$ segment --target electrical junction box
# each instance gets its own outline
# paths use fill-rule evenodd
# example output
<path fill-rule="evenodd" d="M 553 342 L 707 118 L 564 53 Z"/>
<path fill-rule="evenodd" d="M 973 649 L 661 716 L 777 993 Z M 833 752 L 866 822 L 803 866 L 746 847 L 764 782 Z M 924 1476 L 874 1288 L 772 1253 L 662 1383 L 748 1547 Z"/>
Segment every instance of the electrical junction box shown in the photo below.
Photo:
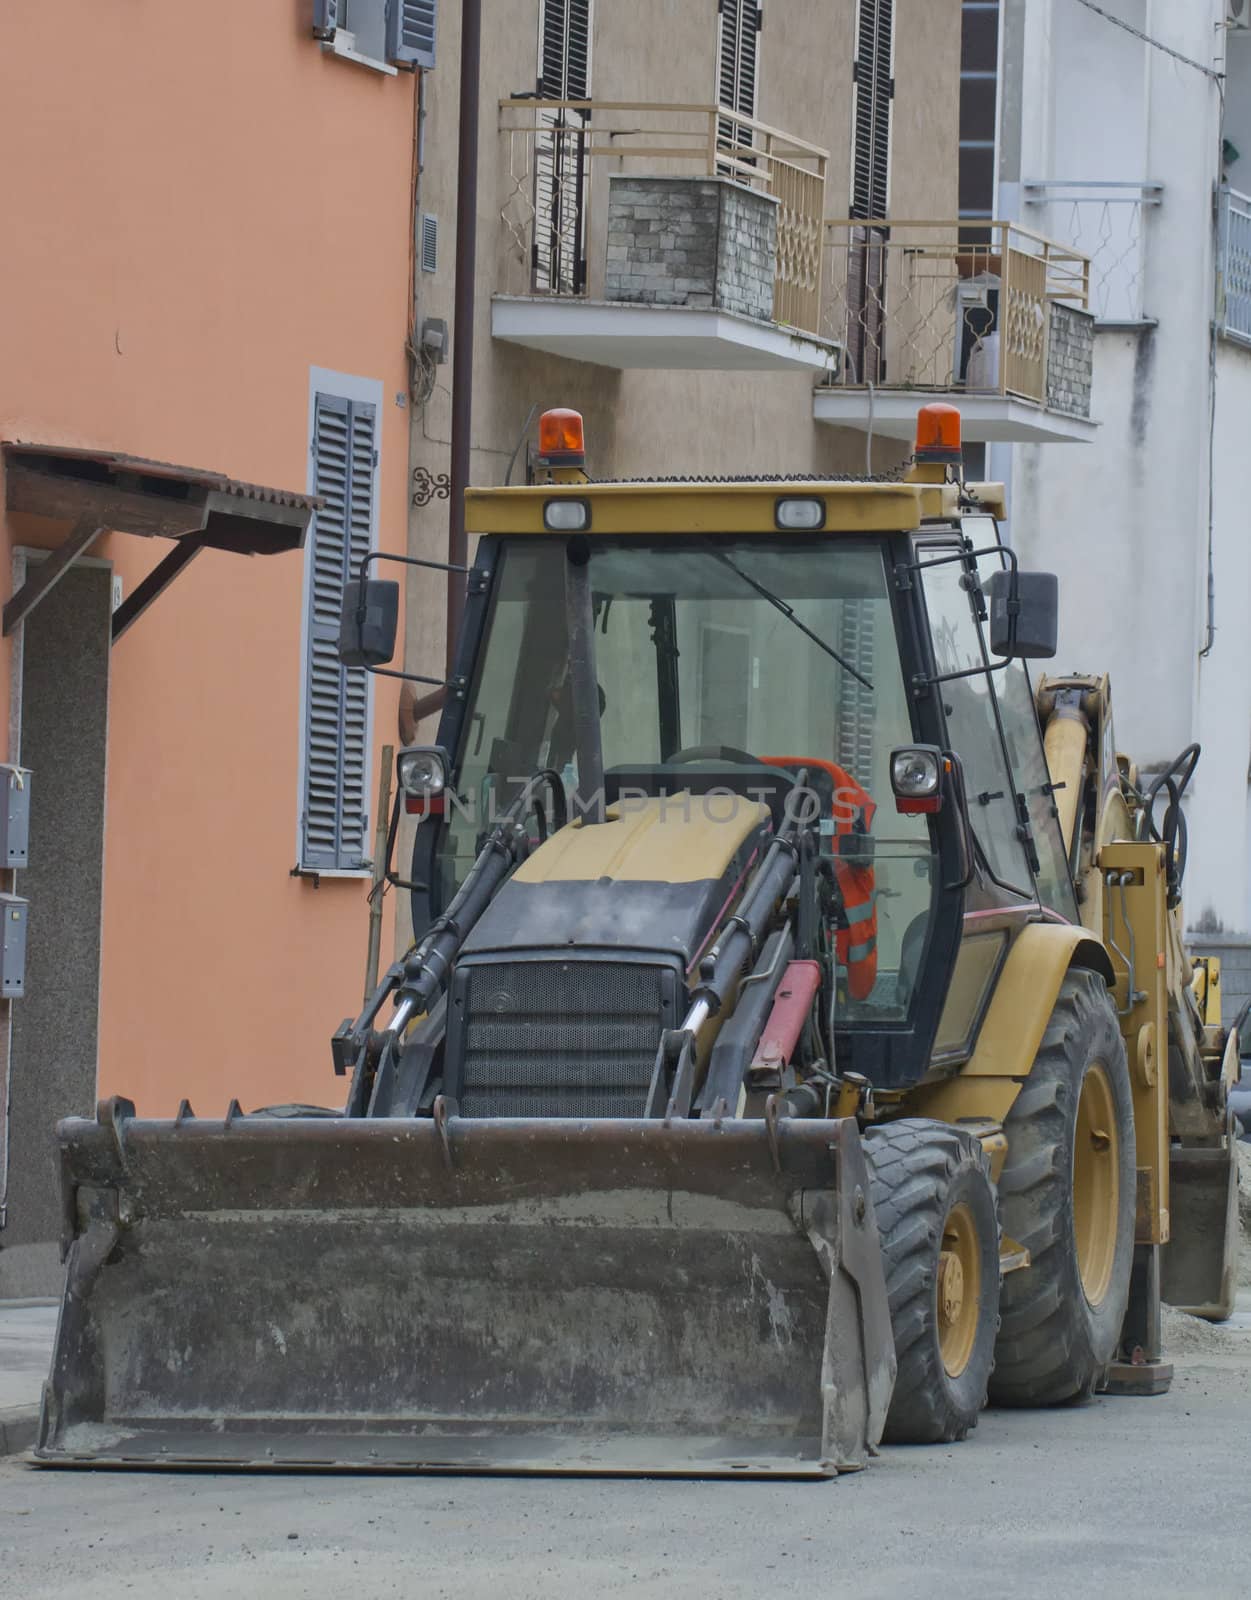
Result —
<path fill-rule="evenodd" d="M 0 764 L 0 869 L 21 869 L 28 865 L 31 770 L 8 764 Z"/>
<path fill-rule="evenodd" d="M 0 998 L 9 999 L 23 997 L 25 992 L 25 975 L 28 901 L 18 896 L 0 892 L 0 918 L 3 924 L 3 934 L 0 940 Z"/>

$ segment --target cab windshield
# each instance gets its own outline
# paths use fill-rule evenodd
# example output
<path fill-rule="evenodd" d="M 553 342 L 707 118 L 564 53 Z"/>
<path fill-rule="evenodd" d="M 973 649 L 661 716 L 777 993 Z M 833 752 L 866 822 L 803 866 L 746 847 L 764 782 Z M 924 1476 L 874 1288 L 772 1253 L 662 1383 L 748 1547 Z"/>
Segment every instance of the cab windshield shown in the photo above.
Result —
<path fill-rule="evenodd" d="M 870 993 L 844 996 L 843 1017 L 888 1022 L 906 1019 L 930 906 L 933 870 L 926 819 L 896 813 L 889 781 L 889 752 L 913 738 L 881 546 L 852 539 L 792 541 L 770 539 L 591 539 L 590 565 L 604 768 L 673 767 L 667 792 L 678 793 L 684 764 L 754 763 L 820 766 L 843 792 L 835 816 L 822 819 L 823 848 L 834 851 L 836 834 L 852 823 L 872 840 L 878 962 Z M 458 764 L 457 803 L 450 807 L 441 850 L 444 892 L 468 870 L 484 820 L 517 782 L 539 768 L 555 768 L 573 794 L 577 772 L 564 600 L 565 540 L 527 538 L 502 541 L 478 670 L 471 687 Z"/>

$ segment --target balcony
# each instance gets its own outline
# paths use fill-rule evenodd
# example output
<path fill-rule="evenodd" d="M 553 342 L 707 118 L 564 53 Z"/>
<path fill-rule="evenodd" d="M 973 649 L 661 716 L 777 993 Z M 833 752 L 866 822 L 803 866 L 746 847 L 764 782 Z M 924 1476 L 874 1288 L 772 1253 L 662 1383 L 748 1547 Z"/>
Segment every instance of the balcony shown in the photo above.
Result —
<path fill-rule="evenodd" d="M 838 340 L 821 332 L 821 281 L 826 152 L 757 121 L 708 105 L 513 99 L 500 102 L 500 137 L 503 142 L 500 256 L 491 313 L 494 338 L 533 350 L 613 368 L 834 371 L 840 364 Z"/>
<path fill-rule="evenodd" d="M 902 440 L 912 439 L 918 404 L 939 398 L 961 407 L 965 439 L 989 442 L 1079 442 L 1093 438 L 1090 402 L 1095 319 L 1089 308 L 1089 257 L 1010 223 L 828 221 L 826 226 L 824 333 L 843 347 L 843 358 L 814 393 L 816 420 Z"/>
<path fill-rule="evenodd" d="M 1217 329 L 1222 336 L 1236 343 L 1251 345 L 1251 197 L 1225 186 L 1220 193 L 1217 304 Z"/>

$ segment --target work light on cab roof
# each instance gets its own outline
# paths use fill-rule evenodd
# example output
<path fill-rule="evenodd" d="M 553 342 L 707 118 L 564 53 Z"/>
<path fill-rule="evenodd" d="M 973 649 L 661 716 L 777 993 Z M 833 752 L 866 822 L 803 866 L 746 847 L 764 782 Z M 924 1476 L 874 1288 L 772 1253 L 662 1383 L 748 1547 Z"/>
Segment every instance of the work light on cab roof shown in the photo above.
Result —
<path fill-rule="evenodd" d="M 582 468 L 585 464 L 584 428 L 582 415 L 574 409 L 555 408 L 542 413 L 539 422 L 539 442 L 538 465 L 548 468 Z"/>
<path fill-rule="evenodd" d="M 942 402 L 930 402 L 918 410 L 914 454 L 917 462 L 959 466 L 962 460 L 961 417 L 958 408 Z"/>

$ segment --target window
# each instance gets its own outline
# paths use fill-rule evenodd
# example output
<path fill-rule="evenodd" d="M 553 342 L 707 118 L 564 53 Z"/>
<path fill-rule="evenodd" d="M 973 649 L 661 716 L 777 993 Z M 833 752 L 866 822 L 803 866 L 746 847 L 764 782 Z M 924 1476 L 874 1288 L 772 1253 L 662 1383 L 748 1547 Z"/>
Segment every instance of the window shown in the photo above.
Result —
<path fill-rule="evenodd" d="M 851 216 L 879 221 L 887 215 L 889 192 L 889 143 L 894 82 L 892 71 L 893 27 L 893 0 L 860 0 L 857 21 L 856 54 L 853 66 L 854 99 Z"/>
<path fill-rule="evenodd" d="M 590 117 L 584 109 L 563 108 L 538 112 L 538 136 L 535 142 L 535 217 L 533 239 L 533 280 L 537 292 L 580 293 L 585 285 L 586 146 Z M 541 0 L 537 91 L 541 99 L 578 101 L 590 99 L 591 0 Z"/>
<path fill-rule="evenodd" d="M 742 752 L 747 760 L 837 764 L 871 796 L 877 914 L 877 983 L 869 997 L 840 999 L 844 1022 L 892 1024 L 905 1019 L 929 917 L 934 874 L 927 818 L 896 813 L 889 778 L 889 750 L 914 738 L 882 550 L 872 543 L 840 538 L 837 543 L 736 538 L 713 545 L 667 536 L 659 545 L 643 538 L 593 539 L 590 563 L 605 770 L 671 765 L 671 792 L 679 792 L 684 764 L 706 745 Z M 511 799 L 526 774 L 553 767 L 573 789 L 577 765 L 563 605 L 565 542 L 527 536 L 502 544 L 477 669 L 468 698 L 458 759 L 457 795 L 439 835 L 437 909 L 446 905 L 479 848 L 482 821 Z M 752 587 L 744 573 L 786 601 L 803 624 L 827 642 L 860 643 L 852 663 L 872 670 L 868 689 Z"/>
<path fill-rule="evenodd" d="M 979 670 L 989 664 L 962 563 L 954 560 L 925 568 L 925 561 L 955 553 L 948 548 L 929 547 L 921 552 L 925 595 L 937 674 L 971 672 L 935 686 L 943 701 L 950 746 L 962 760 L 970 817 L 978 843 L 995 880 L 1024 895 L 1033 896 L 1033 879 L 1020 835 L 1013 780 L 1000 732 L 990 672 Z"/>
<path fill-rule="evenodd" d="M 1024 796 L 1039 864 L 1036 875 L 1040 902 L 1072 922 L 1078 921 L 1078 910 L 1067 863 L 1040 732 L 1034 697 L 1024 661 L 1010 660 L 998 678 L 997 689 L 1009 757 L 1018 791 Z"/>
<path fill-rule="evenodd" d="M 887 216 L 889 197 L 889 144 L 894 83 L 892 72 L 893 30 L 893 0 L 859 0 L 856 29 L 856 53 L 853 63 L 853 107 L 851 217 L 879 224 Z M 857 382 L 885 382 L 884 338 L 886 253 L 884 228 L 879 225 L 852 229 L 848 266 L 848 313 L 847 354 Z"/>
<path fill-rule="evenodd" d="M 313 402 L 313 490 L 325 503 L 314 517 L 306 552 L 306 644 L 302 746 L 299 866 L 304 871 L 360 871 L 367 865 L 367 849 L 371 694 L 367 672 L 342 668 L 336 652 L 343 586 L 375 544 L 378 457 L 377 444 L 378 404 L 317 390 Z"/>
<path fill-rule="evenodd" d="M 340 53 L 370 63 L 390 62 L 428 69 L 434 67 L 438 0 L 314 0 L 314 35 Z"/>
<path fill-rule="evenodd" d="M 760 0 L 718 0 L 718 105 L 746 117 L 755 117 L 756 104 L 758 35 L 762 23 Z M 719 122 L 718 137 L 721 145 L 749 148 L 753 145 L 752 131 L 727 119 Z"/>
<path fill-rule="evenodd" d="M 990 218 L 995 212 L 994 154 L 997 110 L 997 77 L 999 10 L 998 0 L 963 0 L 959 117 L 958 193 L 961 217 Z M 981 236 L 989 243 L 989 234 Z"/>
<path fill-rule="evenodd" d="M 718 105 L 747 117 L 755 116 L 757 68 L 757 36 L 762 24 L 761 7 L 757 0 L 719 0 Z"/>

